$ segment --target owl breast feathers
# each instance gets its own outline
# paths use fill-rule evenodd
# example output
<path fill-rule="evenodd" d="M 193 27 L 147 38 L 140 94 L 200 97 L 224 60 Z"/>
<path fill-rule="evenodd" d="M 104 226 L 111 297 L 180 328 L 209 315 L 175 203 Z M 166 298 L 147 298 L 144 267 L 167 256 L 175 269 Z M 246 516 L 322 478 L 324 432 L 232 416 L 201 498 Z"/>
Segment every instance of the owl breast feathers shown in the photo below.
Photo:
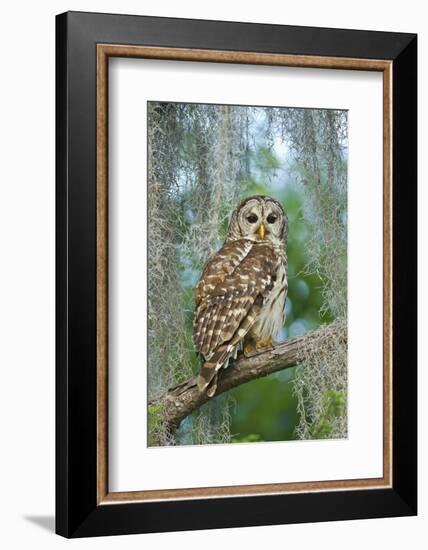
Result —
<path fill-rule="evenodd" d="M 198 380 L 199 389 L 211 396 L 215 394 L 219 369 L 226 368 L 231 357 L 235 358 L 239 348 L 243 345 L 261 347 L 270 343 L 282 327 L 284 319 L 284 307 L 287 289 L 285 244 L 286 234 L 286 218 L 281 206 L 269 197 L 251 197 L 238 206 L 232 217 L 228 238 L 223 246 L 207 263 L 196 289 L 196 304 L 193 331 L 193 340 L 195 348 L 201 355 L 204 361 Z M 244 219 L 251 219 L 246 223 L 240 222 L 240 210 L 244 211 Z M 279 223 L 277 228 L 269 227 L 268 219 L 274 226 L 277 218 Z"/>

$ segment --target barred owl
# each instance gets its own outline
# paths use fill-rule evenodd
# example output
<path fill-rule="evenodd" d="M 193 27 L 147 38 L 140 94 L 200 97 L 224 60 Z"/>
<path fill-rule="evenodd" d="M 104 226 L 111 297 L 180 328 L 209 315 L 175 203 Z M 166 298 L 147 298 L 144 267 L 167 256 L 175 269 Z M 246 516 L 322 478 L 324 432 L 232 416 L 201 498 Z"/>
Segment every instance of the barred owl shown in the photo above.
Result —
<path fill-rule="evenodd" d="M 193 340 L 195 348 L 204 360 L 198 379 L 199 389 L 211 397 L 216 393 L 218 370 L 227 367 L 230 359 L 235 358 L 241 349 L 247 354 L 264 347 L 271 346 L 272 341 L 283 325 L 285 313 L 284 309 L 287 291 L 287 259 L 285 249 L 288 230 L 287 216 L 279 202 L 269 196 L 251 196 L 241 202 L 232 214 L 227 237 L 223 247 L 207 262 L 196 290 L 196 305 L 193 326 Z"/>

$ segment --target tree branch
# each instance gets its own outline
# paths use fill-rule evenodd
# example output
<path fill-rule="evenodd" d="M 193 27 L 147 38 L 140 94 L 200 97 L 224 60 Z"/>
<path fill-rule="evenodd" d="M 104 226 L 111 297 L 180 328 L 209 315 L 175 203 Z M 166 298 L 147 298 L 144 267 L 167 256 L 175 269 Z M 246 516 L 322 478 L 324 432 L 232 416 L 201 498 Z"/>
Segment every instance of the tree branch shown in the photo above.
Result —
<path fill-rule="evenodd" d="M 200 392 L 197 386 L 198 375 L 194 376 L 184 383 L 173 388 L 163 395 L 149 403 L 149 415 L 153 418 L 155 414 L 157 418 L 154 427 L 150 426 L 152 432 L 148 439 L 155 445 L 161 444 L 155 432 L 161 421 L 162 424 L 162 432 L 169 434 L 169 439 L 173 441 L 174 435 L 182 420 L 209 400 L 214 398 L 218 395 L 242 384 L 294 366 L 304 357 L 304 353 L 309 351 L 315 352 L 325 345 L 325 338 L 334 339 L 346 337 L 346 324 L 342 322 L 336 322 L 299 337 L 291 338 L 273 347 L 248 357 L 242 356 L 223 371 L 220 371 L 216 395 L 209 399 L 205 392 Z"/>

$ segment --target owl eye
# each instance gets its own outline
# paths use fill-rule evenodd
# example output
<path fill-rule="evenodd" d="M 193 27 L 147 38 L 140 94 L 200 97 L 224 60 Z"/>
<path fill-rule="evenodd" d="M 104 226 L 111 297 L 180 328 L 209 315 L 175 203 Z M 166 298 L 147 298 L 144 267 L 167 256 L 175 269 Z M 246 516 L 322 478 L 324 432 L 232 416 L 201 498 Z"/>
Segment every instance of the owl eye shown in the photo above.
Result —
<path fill-rule="evenodd" d="M 277 220 L 277 216 L 276 216 L 272 214 L 270 214 L 267 218 L 267 222 L 270 224 L 276 223 L 274 222 Z"/>
<path fill-rule="evenodd" d="M 258 219 L 257 215 L 253 214 L 251 214 L 246 218 L 249 223 L 253 224 L 257 222 L 258 220 Z"/>

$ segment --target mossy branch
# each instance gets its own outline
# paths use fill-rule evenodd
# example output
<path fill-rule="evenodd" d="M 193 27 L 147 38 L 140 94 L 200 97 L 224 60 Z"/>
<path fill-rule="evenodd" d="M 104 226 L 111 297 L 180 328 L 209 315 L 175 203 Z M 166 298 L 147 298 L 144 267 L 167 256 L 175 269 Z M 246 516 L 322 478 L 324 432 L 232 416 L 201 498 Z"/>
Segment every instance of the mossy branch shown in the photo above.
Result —
<path fill-rule="evenodd" d="M 225 370 L 221 372 L 216 393 L 213 399 L 220 394 L 240 385 L 282 370 L 296 366 L 304 355 L 309 349 L 312 353 L 325 348 L 326 340 L 333 341 L 346 339 L 346 324 L 342 322 L 337 322 L 322 327 L 317 330 L 295 338 L 291 338 L 267 350 L 248 357 L 241 356 Z M 197 383 L 197 374 L 185 382 L 169 390 L 165 394 L 149 403 L 149 445 L 162 445 L 174 443 L 174 435 L 182 420 L 200 407 L 210 399 L 205 393 L 198 390 Z"/>

